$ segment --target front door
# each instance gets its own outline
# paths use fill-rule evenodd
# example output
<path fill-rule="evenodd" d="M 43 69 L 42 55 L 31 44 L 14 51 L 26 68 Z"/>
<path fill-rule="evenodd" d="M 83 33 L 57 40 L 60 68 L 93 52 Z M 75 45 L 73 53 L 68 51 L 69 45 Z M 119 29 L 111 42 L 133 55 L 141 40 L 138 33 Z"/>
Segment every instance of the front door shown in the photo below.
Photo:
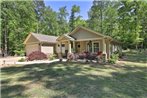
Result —
<path fill-rule="evenodd" d="M 76 52 L 79 53 L 80 51 L 80 42 L 76 42 L 75 45 L 76 43 Z"/>

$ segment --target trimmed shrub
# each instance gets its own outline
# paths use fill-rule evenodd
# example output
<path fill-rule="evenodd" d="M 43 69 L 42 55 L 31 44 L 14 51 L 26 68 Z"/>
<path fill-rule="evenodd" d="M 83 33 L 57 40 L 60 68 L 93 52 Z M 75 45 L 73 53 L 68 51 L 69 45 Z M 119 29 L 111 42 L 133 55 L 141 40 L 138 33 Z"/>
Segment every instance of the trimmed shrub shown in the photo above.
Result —
<path fill-rule="evenodd" d="M 86 57 L 86 53 L 81 53 L 78 55 L 78 59 L 85 59 Z"/>
<path fill-rule="evenodd" d="M 49 54 L 48 57 L 49 60 L 54 60 L 57 56 L 54 54 Z"/>
<path fill-rule="evenodd" d="M 91 53 L 87 54 L 87 59 L 90 60 L 96 60 L 97 56 L 97 54 L 95 53 Z"/>
<path fill-rule="evenodd" d="M 113 53 L 110 58 L 108 62 L 111 64 L 115 64 L 119 57 L 119 54 L 117 54 Z"/>
<path fill-rule="evenodd" d="M 24 62 L 25 60 L 25 58 L 22 58 L 17 61 L 19 62 Z"/>
<path fill-rule="evenodd" d="M 68 53 L 67 57 L 67 61 L 68 59 L 70 61 L 75 59 L 74 53 Z"/>
<path fill-rule="evenodd" d="M 36 60 L 40 60 L 47 59 L 47 55 L 42 52 L 38 51 L 35 51 L 33 52 L 28 55 L 28 59 L 27 60 L 31 61 Z"/>

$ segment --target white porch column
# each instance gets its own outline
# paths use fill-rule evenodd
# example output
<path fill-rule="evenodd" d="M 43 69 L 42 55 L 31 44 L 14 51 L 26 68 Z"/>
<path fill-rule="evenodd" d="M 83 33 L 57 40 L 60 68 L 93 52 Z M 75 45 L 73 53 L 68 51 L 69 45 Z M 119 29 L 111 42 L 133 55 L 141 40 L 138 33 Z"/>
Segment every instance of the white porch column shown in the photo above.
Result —
<path fill-rule="evenodd" d="M 59 47 L 59 53 L 62 53 L 62 43 L 60 41 L 59 45 L 60 49 Z"/>
<path fill-rule="evenodd" d="M 69 53 L 73 52 L 71 50 L 71 44 L 69 40 L 68 43 L 68 53 Z"/>
<path fill-rule="evenodd" d="M 57 45 L 58 49 L 57 48 L 58 54 L 59 61 L 62 61 L 62 43 L 60 41 Z M 59 44 L 59 48 L 58 46 Z"/>
<path fill-rule="evenodd" d="M 104 38 L 103 37 L 102 42 L 103 46 L 102 44 L 103 48 L 103 52 L 102 50 L 103 54 L 105 54 L 105 60 L 107 60 L 107 56 L 106 47 L 106 42 Z"/>
<path fill-rule="evenodd" d="M 106 46 L 107 44 L 106 48 L 107 46 L 107 59 L 110 59 L 111 51 L 110 52 L 111 48 L 110 50 L 111 46 L 110 42 L 111 41 L 107 42 Z"/>
<path fill-rule="evenodd" d="M 76 50 L 75 47 L 76 49 L 75 45 L 75 41 L 73 41 L 73 52 L 76 52 Z"/>

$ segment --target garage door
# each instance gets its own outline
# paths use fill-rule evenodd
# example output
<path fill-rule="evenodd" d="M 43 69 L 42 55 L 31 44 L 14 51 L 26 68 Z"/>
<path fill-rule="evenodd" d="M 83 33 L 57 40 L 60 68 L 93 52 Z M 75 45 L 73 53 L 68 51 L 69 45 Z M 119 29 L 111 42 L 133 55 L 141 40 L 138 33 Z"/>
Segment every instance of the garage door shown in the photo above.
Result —
<path fill-rule="evenodd" d="M 39 49 L 38 44 L 34 44 L 30 45 L 26 45 L 26 54 L 28 55 L 34 51 L 39 51 Z"/>
<path fill-rule="evenodd" d="M 54 47 L 52 46 L 41 46 L 41 52 L 45 53 L 46 54 L 53 54 L 54 52 Z"/>

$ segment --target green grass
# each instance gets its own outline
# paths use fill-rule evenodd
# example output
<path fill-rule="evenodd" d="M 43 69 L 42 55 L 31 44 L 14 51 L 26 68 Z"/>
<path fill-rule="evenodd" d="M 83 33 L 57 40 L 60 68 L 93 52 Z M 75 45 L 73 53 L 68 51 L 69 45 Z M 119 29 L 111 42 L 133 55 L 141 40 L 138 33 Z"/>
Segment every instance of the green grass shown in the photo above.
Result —
<path fill-rule="evenodd" d="M 87 64 L 79 63 L 59 63 L 59 62 L 51 64 L 44 64 L 24 65 L 18 65 L 11 67 L 6 67 L 1 69 L 1 88 L 2 98 L 146 98 L 147 96 L 147 66 L 144 62 L 142 58 L 146 57 L 142 54 L 143 55 L 137 54 L 133 53 L 128 53 L 127 56 L 128 61 L 124 61 L 117 63 L 119 64 L 111 65 L 106 65 L 92 64 L 85 63 Z M 136 61 L 132 62 L 134 56 L 134 60 L 137 56 L 137 55 L 141 56 L 139 58 L 141 62 L 137 62 L 136 64 Z"/>

